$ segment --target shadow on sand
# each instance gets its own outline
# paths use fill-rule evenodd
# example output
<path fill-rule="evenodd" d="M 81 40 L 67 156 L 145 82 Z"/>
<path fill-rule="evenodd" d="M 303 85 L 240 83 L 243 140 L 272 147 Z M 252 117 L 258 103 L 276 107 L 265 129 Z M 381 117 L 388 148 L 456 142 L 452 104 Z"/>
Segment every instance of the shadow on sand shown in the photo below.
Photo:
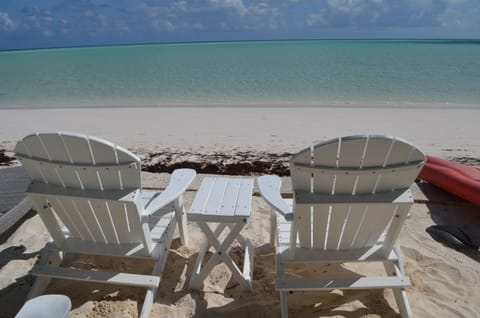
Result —
<path fill-rule="evenodd" d="M 155 302 L 166 305 L 177 304 L 189 299 L 196 304 L 189 314 L 195 317 L 280 317 L 280 303 L 279 294 L 275 289 L 275 259 L 274 250 L 270 245 L 266 244 L 255 249 L 253 284 L 252 291 L 243 290 L 239 284 L 231 277 L 226 285 L 219 286 L 215 285 L 215 277 L 222 275 L 216 267 L 212 272 L 213 279 L 204 285 L 202 290 L 197 291 L 188 289 L 188 284 L 198 252 L 186 258 L 179 253 L 170 253 L 169 258 L 168 272 L 164 273 L 165 278 L 169 276 L 177 277 L 186 276 L 186 283 L 180 287 L 176 281 L 169 279 L 162 280 Z M 384 294 L 384 290 L 359 290 L 355 291 L 299 291 L 291 292 L 288 296 L 290 317 L 299 317 L 340 316 L 348 318 L 356 318 L 363 317 L 367 314 L 375 314 L 382 317 L 399 317 L 396 312 L 387 301 Z M 347 269 L 341 265 L 330 264 L 323 267 L 316 265 L 297 265 L 290 270 L 293 276 L 314 277 L 321 273 L 329 274 L 334 273 L 340 277 L 364 277 Z M 233 247 L 231 257 L 240 265 L 244 255 Z M 358 309 L 352 310 L 341 305 L 354 302 Z M 227 303 L 215 307 L 216 300 L 220 303 Z"/>
<path fill-rule="evenodd" d="M 0 290 L 0 299 L 3 304 L 0 314 L 0 318 L 7 317 L 14 317 L 24 303 L 28 293 L 33 283 L 34 279 L 32 275 L 28 274 L 15 279 L 16 280 L 6 287 Z M 13 260 L 25 260 L 36 257 L 40 255 L 40 251 L 29 253 L 24 253 L 26 249 L 22 244 L 18 246 L 11 246 L 5 249 L 0 252 L 0 269 L 1 269 Z"/>
<path fill-rule="evenodd" d="M 439 225 L 448 225 L 456 227 L 468 235 L 470 239 L 476 246 L 480 246 L 480 231 L 477 230 L 480 228 L 480 207 L 475 206 L 466 201 L 428 183 L 424 182 L 419 182 L 418 186 L 427 199 L 426 204 L 433 222 Z M 466 247 L 457 249 L 460 252 L 480 263 L 480 252 L 471 248 Z M 440 242 L 447 246 L 447 242 Z"/>

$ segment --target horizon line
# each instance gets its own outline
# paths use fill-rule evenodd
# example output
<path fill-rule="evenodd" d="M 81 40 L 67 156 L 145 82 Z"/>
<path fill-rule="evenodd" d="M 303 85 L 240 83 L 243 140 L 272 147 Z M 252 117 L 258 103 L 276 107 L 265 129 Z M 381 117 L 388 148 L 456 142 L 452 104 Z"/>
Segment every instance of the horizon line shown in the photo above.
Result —
<path fill-rule="evenodd" d="M 187 41 L 173 41 L 151 42 L 112 43 L 75 45 L 69 46 L 58 46 L 36 47 L 9 49 L 0 49 L 0 52 L 11 52 L 20 51 L 39 50 L 58 49 L 81 48 L 106 47 L 137 46 L 177 44 L 197 44 L 220 43 L 231 43 L 254 42 L 290 42 L 313 41 L 432 41 L 430 42 L 439 41 L 444 41 L 468 44 L 468 43 L 472 44 L 478 42 L 480 45 L 480 38 L 400 38 L 402 37 L 394 38 L 381 37 L 377 38 L 301 38 L 291 39 L 287 38 L 283 39 L 253 39 L 231 40 L 209 40 Z"/>

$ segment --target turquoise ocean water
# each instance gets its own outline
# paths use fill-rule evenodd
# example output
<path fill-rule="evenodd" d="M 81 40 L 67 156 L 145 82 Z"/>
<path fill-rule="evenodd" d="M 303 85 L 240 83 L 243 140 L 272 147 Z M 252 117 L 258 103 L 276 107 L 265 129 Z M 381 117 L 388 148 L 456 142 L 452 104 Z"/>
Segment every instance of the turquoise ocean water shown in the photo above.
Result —
<path fill-rule="evenodd" d="M 48 49 L 0 52 L 0 108 L 44 105 L 60 105 L 81 106 L 101 104 L 146 105 L 168 104 L 173 101 L 199 102 L 222 101 L 228 102 L 243 101 L 283 101 L 287 102 L 304 101 L 387 101 L 458 103 L 480 104 L 480 40 L 466 41 L 424 40 L 307 40 L 303 41 L 272 41 L 162 44 Z"/>

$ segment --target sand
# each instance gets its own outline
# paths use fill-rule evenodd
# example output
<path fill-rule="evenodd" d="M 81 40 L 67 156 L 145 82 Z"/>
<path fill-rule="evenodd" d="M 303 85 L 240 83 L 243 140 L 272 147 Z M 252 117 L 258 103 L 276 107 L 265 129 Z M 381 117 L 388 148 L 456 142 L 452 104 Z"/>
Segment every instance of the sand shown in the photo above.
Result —
<path fill-rule="evenodd" d="M 105 138 L 128 148 L 144 157 L 150 153 L 167 149 L 192 153 L 235 153 L 240 151 L 281 153 L 297 151 L 312 142 L 342 135 L 371 133 L 395 135 L 418 145 L 427 153 L 447 158 L 480 158 L 479 125 L 480 109 L 475 107 L 450 108 L 443 105 L 421 105 L 417 107 L 389 105 L 385 108 L 342 105 L 342 107 L 263 108 L 245 107 L 176 108 L 166 107 L 155 108 L 45 109 L 0 110 L 0 148 L 11 152 L 16 141 L 31 132 L 64 130 L 81 132 Z M 432 224 L 454 224 L 461 227 L 480 245 L 480 226 L 479 209 L 426 184 L 420 184 L 413 187 L 416 202 L 398 240 L 405 259 L 405 269 L 412 282 L 407 291 L 414 317 L 478 317 L 480 313 L 480 291 L 477 286 L 480 282 L 479 252 L 468 250 L 454 250 L 432 239 L 425 229 Z M 253 291 L 245 292 L 235 283 L 225 265 L 218 265 L 207 278 L 201 291 L 190 291 L 186 284 L 203 237 L 197 226 L 189 222 L 190 245 L 181 247 L 177 234 L 169 254 L 165 271 L 150 317 L 279 317 L 279 298 L 274 286 L 274 250 L 269 244 L 269 207 L 260 197 L 254 196 L 253 213 L 242 234 L 252 240 L 256 250 Z M 33 281 L 29 273 L 49 236 L 38 215 L 34 215 L 25 221 L 0 247 L 0 317 L 11 317 L 19 310 Z M 288 296 L 291 317 L 397 317 L 397 308 L 390 290 L 364 291 L 296 292 Z M 73 301 L 71 317 L 136 317 L 142 302 L 143 290 L 139 289 L 53 280 L 46 292 L 67 294 Z M 352 263 L 320 269 L 309 266 L 297 266 L 291 270 L 294 275 L 311 276 L 318 270 L 333 272 L 339 275 L 383 274 L 381 266 L 360 267 Z M 149 264 L 124 262 L 112 264 L 108 259 L 85 258 L 74 262 L 103 267 L 116 266 L 144 271 L 148 270 Z M 142 173 L 144 187 L 163 188 L 169 175 Z M 186 194 L 186 205 L 188 209 L 202 175 L 200 175 Z M 242 252 L 233 247 L 234 258 L 240 258 Z M 290 192 L 288 177 L 282 192 Z"/>
<path fill-rule="evenodd" d="M 33 131 L 73 131 L 102 137 L 134 150 L 138 153 L 168 148 L 201 152 L 251 150 L 256 151 L 293 152 L 316 140 L 322 140 L 344 135 L 363 134 L 384 134 L 397 136 L 415 143 L 427 153 L 447 156 L 454 152 L 460 155 L 480 156 L 480 127 L 477 122 L 480 117 L 480 107 L 456 105 L 450 107 L 432 104 L 400 105 L 390 105 L 366 107 L 362 104 L 351 106 L 346 105 L 310 107 L 236 107 L 205 107 L 200 109 L 193 107 L 147 107 L 114 109 L 110 108 L 88 109 L 77 108 L 69 109 L 4 109 L 0 111 L 0 149 L 4 148 L 11 149 L 17 141 Z"/>

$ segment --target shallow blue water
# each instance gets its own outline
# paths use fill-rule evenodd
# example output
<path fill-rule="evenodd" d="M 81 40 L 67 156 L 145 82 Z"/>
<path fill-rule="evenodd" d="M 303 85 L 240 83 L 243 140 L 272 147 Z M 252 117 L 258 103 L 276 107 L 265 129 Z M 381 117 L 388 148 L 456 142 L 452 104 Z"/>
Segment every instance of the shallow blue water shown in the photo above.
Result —
<path fill-rule="evenodd" d="M 276 41 L 164 44 L 50 49 L 0 52 L 0 107 L 10 107 L 52 103 L 77 105 L 121 101 L 125 104 L 166 102 L 171 101 L 322 101 L 386 101 L 472 103 L 480 103 L 480 41 L 403 40 L 307 40 L 303 41 Z"/>

